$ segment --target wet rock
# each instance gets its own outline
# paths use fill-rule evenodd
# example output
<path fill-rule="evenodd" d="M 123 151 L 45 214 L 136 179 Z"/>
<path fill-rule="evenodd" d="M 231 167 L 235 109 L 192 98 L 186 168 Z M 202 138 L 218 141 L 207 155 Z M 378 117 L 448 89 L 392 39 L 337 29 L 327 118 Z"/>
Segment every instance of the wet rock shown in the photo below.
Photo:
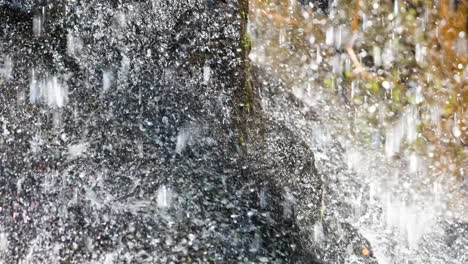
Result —
<path fill-rule="evenodd" d="M 1 6 L 0 57 L 11 62 L 11 77 L 1 77 L 0 161 L 1 259 L 9 263 L 22 261 L 38 263 L 115 262 L 289 262 L 300 263 L 303 251 L 299 238 L 300 231 L 296 223 L 296 206 L 303 201 L 296 178 L 307 177 L 315 186 L 312 154 L 303 146 L 294 147 L 294 138 L 285 139 L 271 130 L 263 143 L 255 142 L 258 153 L 247 154 L 239 139 L 247 127 L 239 126 L 248 117 L 241 113 L 246 74 L 244 67 L 245 51 L 241 47 L 244 22 L 241 17 L 238 2 L 175 1 L 92 1 L 66 4 L 49 2 L 41 7 L 27 2 L 6 1 Z M 279 127 L 273 131 L 288 134 Z"/>
<path fill-rule="evenodd" d="M 342 262 L 340 249 L 350 247 L 359 254 L 358 246 L 367 245 L 352 228 L 341 224 L 322 222 L 320 214 L 323 184 L 315 169 L 313 155 L 308 146 L 281 122 L 267 118 L 260 102 L 262 85 L 255 81 L 246 62 L 244 1 L 95 1 L 74 3 L 45 3 L 33 6 L 32 2 L 0 1 L 0 67 L 12 74 L 0 76 L 0 163 L 0 259 L 9 262 L 29 261 L 34 263 L 141 262 L 315 263 Z M 327 245 L 315 241 L 318 230 L 331 239 Z M 326 254 L 337 257 L 325 260 Z"/>

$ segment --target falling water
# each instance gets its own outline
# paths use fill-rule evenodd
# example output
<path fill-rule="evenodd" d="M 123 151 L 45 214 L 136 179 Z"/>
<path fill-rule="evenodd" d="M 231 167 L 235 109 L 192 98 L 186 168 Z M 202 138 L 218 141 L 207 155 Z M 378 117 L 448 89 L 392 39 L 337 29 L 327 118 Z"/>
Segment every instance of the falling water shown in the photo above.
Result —
<path fill-rule="evenodd" d="M 451 21 L 432 23 L 438 6 L 426 1 L 264 1 L 250 0 L 250 9 L 242 10 L 237 0 L 141 1 L 4 1 L 0 2 L 0 263 L 301 263 L 299 259 L 324 263 L 464 263 L 468 262 L 465 163 L 467 127 L 461 86 L 468 75 L 464 59 L 467 51 L 465 32 L 443 27 Z M 454 40 L 449 46 L 439 40 L 444 36 Z M 448 46 L 440 59 L 437 48 Z M 455 65 L 446 65 L 453 58 Z"/>
<path fill-rule="evenodd" d="M 352 223 L 370 241 L 379 263 L 463 263 L 468 260 L 468 241 L 465 236 L 467 217 L 462 184 L 453 176 L 451 169 L 444 174 L 433 169 L 445 161 L 430 161 L 434 157 L 433 146 L 429 146 L 426 153 L 420 153 L 415 146 L 423 144 L 421 128 L 425 123 L 421 113 L 427 111 L 431 122 L 440 132 L 442 111 L 439 106 L 424 108 L 432 99 L 426 97 L 428 87 L 413 81 L 408 81 L 402 93 L 402 84 L 387 76 L 397 76 L 406 63 L 426 68 L 429 58 L 429 48 L 420 35 L 414 44 L 414 55 L 402 57 L 403 43 L 399 36 L 403 33 L 404 13 L 410 8 L 401 1 L 394 1 L 388 12 L 383 8 L 384 3 L 375 0 L 370 7 L 375 11 L 361 10 L 370 16 L 359 13 L 362 25 L 356 42 L 361 48 L 354 48 L 360 63 L 365 63 L 366 71 L 371 71 L 376 81 L 352 79 L 349 67 L 344 66 L 351 55 L 341 51 L 340 47 L 346 43 L 345 33 L 349 23 L 345 17 L 322 16 L 314 13 L 314 19 L 328 22 L 309 30 L 302 28 L 289 28 L 293 32 L 306 32 L 305 42 L 301 37 L 285 40 L 309 50 L 291 49 L 287 51 L 288 65 L 280 69 L 276 68 L 277 61 L 285 61 L 284 57 L 272 56 L 278 48 L 268 42 L 270 36 L 264 27 L 283 32 L 287 26 L 268 24 L 260 15 L 252 15 L 250 24 L 253 47 L 251 58 L 257 67 L 280 71 L 272 77 L 282 82 L 281 86 L 270 85 L 269 90 L 276 89 L 275 96 L 293 94 L 299 103 L 293 104 L 282 98 L 263 96 L 262 100 L 272 118 L 283 120 L 314 148 L 317 168 L 329 182 L 330 187 L 324 213 L 334 220 Z M 459 114 L 455 113 L 449 123 L 454 123 L 448 137 L 458 138 L 463 133 L 460 127 Z M 317 60 L 318 67 L 313 68 L 299 60 L 308 51 L 311 60 Z M 320 241 L 322 236 L 321 227 L 316 224 L 314 240 Z M 280 3 L 261 6 L 268 10 L 280 9 Z M 455 51 L 464 49 L 463 44 L 454 38 Z M 404 106 L 400 100 L 405 96 L 411 102 Z M 353 10 L 354 6 L 348 5 L 341 11 Z M 385 95 L 381 101 L 375 99 L 376 95 Z M 306 17 L 303 26 L 313 22 Z M 304 12 L 315 13 L 309 8 L 303 8 Z M 308 118 L 310 112 L 316 113 L 313 119 Z M 427 13 L 422 12 L 422 19 L 427 19 Z M 377 30 L 388 31 L 388 36 Z M 340 14 L 339 6 L 334 12 Z M 460 70 L 467 67 L 460 64 Z"/>

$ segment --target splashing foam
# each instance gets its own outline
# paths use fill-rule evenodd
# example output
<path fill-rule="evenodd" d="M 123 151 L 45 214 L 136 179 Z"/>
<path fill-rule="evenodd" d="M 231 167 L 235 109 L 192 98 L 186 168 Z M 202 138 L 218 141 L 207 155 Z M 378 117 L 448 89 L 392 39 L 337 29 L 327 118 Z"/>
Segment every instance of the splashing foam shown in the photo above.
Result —
<path fill-rule="evenodd" d="M 88 144 L 86 143 L 80 143 L 76 144 L 70 145 L 68 147 L 68 154 L 70 159 L 74 159 L 79 157 L 83 155 L 86 151 L 88 147 Z"/>

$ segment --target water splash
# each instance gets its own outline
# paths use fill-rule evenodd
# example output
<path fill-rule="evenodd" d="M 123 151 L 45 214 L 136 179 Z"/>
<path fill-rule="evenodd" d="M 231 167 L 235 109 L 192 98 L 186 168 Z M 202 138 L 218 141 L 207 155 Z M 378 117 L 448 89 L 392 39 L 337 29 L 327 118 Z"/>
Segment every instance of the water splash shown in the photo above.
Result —
<path fill-rule="evenodd" d="M 35 104 L 42 103 L 46 103 L 49 107 L 54 108 L 59 108 L 64 106 L 68 101 L 68 91 L 67 87 L 60 82 L 58 76 L 53 76 L 49 77 L 48 75 L 41 79 L 37 79 L 36 72 L 35 70 L 32 70 L 30 86 L 29 87 L 29 99 L 31 103 Z"/>

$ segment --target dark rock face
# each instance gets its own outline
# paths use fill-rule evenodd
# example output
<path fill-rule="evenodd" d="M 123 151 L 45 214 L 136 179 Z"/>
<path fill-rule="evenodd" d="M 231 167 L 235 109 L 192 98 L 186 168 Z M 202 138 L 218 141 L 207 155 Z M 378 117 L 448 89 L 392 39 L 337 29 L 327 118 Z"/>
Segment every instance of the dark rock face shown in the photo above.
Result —
<path fill-rule="evenodd" d="M 254 99 L 260 93 L 251 87 L 254 77 L 249 75 L 244 38 L 246 1 L 79 1 L 66 4 L 49 1 L 0 1 L 0 260 L 9 263 L 24 261 L 34 263 L 80 263 L 92 261 L 99 263 L 167 263 L 171 262 L 192 263 L 322 263 L 323 249 L 312 241 L 314 225 L 319 219 L 322 184 L 314 168 L 313 152 L 281 124 L 263 117 L 262 108 Z M 342 246 L 333 244 L 326 249 L 339 263 Z M 360 238 L 350 227 L 343 245 Z M 331 237 L 335 230 L 324 226 Z"/>
<path fill-rule="evenodd" d="M 34 263 L 134 262 L 209 262 L 236 263 L 243 262 L 312 263 L 303 259 L 295 213 L 299 183 L 295 179 L 308 179 L 318 192 L 321 186 L 314 174 L 312 155 L 305 146 L 295 144 L 291 135 L 285 142 L 284 131 L 268 129 L 261 137 L 266 147 L 252 139 L 240 144 L 242 125 L 249 118 L 244 109 L 245 70 L 242 66 L 245 52 L 241 47 L 243 22 L 238 1 L 93 1 L 65 4 L 2 1 L 0 9 L 1 103 L 0 164 L 0 230 L 2 241 L 0 258 L 8 263 L 27 261 Z"/>

